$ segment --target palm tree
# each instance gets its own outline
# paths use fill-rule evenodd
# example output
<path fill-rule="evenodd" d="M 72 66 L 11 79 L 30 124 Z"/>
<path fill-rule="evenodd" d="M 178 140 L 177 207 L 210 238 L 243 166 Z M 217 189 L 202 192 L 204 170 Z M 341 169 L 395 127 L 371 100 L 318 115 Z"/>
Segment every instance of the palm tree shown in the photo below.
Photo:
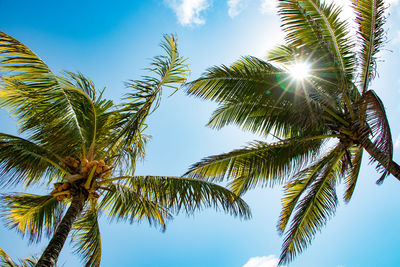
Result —
<path fill-rule="evenodd" d="M 127 83 L 127 87 L 132 90 L 119 105 L 103 98 L 103 91 L 96 90 L 92 81 L 79 73 L 66 72 L 60 76 L 54 75 L 45 63 L 23 44 L 7 34 L 0 32 L 0 48 L 2 79 L 0 90 L 0 106 L 8 110 L 17 120 L 21 136 L 0 133 L 0 164 L 1 186 L 20 184 L 27 186 L 40 182 L 54 185 L 54 191 L 44 196 L 25 193 L 6 194 L 2 196 L 3 212 L 9 226 L 29 237 L 30 241 L 39 241 L 43 234 L 52 237 L 36 266 L 53 266 L 71 230 L 77 253 L 81 255 L 87 266 L 99 266 L 101 258 L 101 241 L 98 218 L 100 212 L 118 220 L 133 222 L 145 220 L 165 228 L 166 221 L 180 210 L 190 214 L 205 207 L 215 207 L 233 215 L 248 218 L 250 213 L 246 204 L 237 196 L 224 188 L 205 181 L 182 177 L 135 176 L 136 161 L 143 158 L 147 136 L 143 133 L 146 127 L 145 120 L 158 106 L 163 88 L 168 87 L 177 90 L 176 86 L 184 82 L 188 70 L 183 58 L 178 55 L 175 36 L 165 36 L 161 46 L 167 55 L 155 57 L 152 61 L 148 76 Z"/>
<path fill-rule="evenodd" d="M 353 0 L 352 4 L 356 17 L 357 39 L 352 38 L 349 25 L 340 17 L 341 11 L 337 6 L 316 0 L 280 0 L 278 6 L 278 11 L 286 37 L 285 44 L 271 50 L 265 61 L 251 56 L 244 57 L 229 66 L 222 65 L 210 68 L 198 79 L 187 84 L 187 94 L 215 101 L 219 105 L 210 118 L 208 125 L 217 130 L 231 123 L 265 138 L 270 134 L 276 137 L 277 142 L 256 141 L 244 148 L 205 158 L 192 166 L 188 172 L 189 177 L 218 181 L 228 180 L 233 192 L 240 195 L 257 186 L 284 184 L 283 206 L 277 230 L 285 235 L 279 264 L 289 263 L 310 244 L 316 232 L 320 230 L 334 213 L 338 202 L 336 187 L 340 182 L 345 184 L 344 202 L 348 202 L 354 192 L 359 173 L 364 149 L 368 152 L 381 175 L 376 183 L 380 184 L 389 173 L 400 180 L 400 167 L 392 160 L 393 148 L 391 135 L 383 104 L 378 96 L 369 86 L 376 73 L 376 59 L 384 40 L 385 5 L 381 0 Z M 311 68 L 305 79 L 294 79 L 289 70 L 298 64 Z"/>

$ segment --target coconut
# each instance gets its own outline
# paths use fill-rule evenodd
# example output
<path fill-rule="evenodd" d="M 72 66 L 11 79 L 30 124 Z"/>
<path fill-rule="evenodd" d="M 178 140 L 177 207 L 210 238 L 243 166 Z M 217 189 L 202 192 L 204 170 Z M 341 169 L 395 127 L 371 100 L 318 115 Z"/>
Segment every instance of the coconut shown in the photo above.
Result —
<path fill-rule="evenodd" d="M 105 164 L 105 162 L 102 158 L 100 161 L 99 159 L 99 164 L 100 166 L 104 166 Z"/>
<path fill-rule="evenodd" d="M 62 185 L 62 189 L 65 189 L 63 190 L 70 188 L 70 183 L 65 183 Z"/>
<path fill-rule="evenodd" d="M 88 164 L 88 160 L 86 158 L 82 160 L 82 166 L 86 166 Z"/>
<path fill-rule="evenodd" d="M 97 175 L 98 174 L 102 173 L 103 170 L 102 167 L 97 167 L 96 170 Z"/>

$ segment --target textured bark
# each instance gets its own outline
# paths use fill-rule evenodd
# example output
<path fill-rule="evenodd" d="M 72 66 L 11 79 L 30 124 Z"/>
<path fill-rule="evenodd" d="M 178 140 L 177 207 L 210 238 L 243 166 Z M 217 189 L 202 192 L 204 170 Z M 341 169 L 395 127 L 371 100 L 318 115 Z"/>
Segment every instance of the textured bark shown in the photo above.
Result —
<path fill-rule="evenodd" d="M 48 267 L 53 266 L 56 264 L 58 257 L 71 229 L 73 222 L 79 217 L 82 212 L 85 202 L 88 197 L 81 193 L 74 197 L 69 208 L 55 232 L 47 247 L 39 260 L 36 265 L 38 267 Z"/>
<path fill-rule="evenodd" d="M 397 163 L 390 159 L 388 162 L 383 162 L 379 161 L 380 164 L 396 178 L 400 181 L 400 167 Z M 376 159 L 383 158 L 386 156 L 380 150 L 376 148 L 372 142 L 368 140 L 369 141 L 364 141 L 363 140 L 362 145 L 369 154 Z"/>

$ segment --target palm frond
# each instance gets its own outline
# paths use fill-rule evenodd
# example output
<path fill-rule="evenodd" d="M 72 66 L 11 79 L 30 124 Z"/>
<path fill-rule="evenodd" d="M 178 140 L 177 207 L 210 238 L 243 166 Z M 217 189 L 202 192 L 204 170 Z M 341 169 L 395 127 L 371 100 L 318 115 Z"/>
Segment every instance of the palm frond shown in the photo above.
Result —
<path fill-rule="evenodd" d="M 120 129 L 118 134 L 111 143 L 110 150 L 117 144 L 127 147 L 131 147 L 140 138 L 140 134 L 145 126 L 145 120 L 150 113 L 154 111 L 158 107 L 163 88 L 168 87 L 177 90 L 177 87 L 185 82 L 188 72 L 188 68 L 184 61 L 187 60 L 179 55 L 177 45 L 177 40 L 175 36 L 165 35 L 163 41 L 160 45 L 164 51 L 166 55 L 157 56 L 153 58 L 151 65 L 147 70 L 152 75 L 148 76 L 143 76 L 141 80 L 133 80 L 126 83 L 127 87 L 134 91 L 128 94 L 121 105 L 120 111 L 122 115 L 120 119 Z"/>
<path fill-rule="evenodd" d="M 152 199 L 145 193 L 138 191 L 133 188 L 119 184 L 110 184 L 108 189 L 101 201 L 100 208 L 106 211 L 110 217 L 114 219 L 128 221 L 131 223 L 136 222 L 140 222 L 146 219 L 151 224 L 160 225 L 164 230 L 166 225 L 166 220 L 173 218 L 166 208 Z"/>
<path fill-rule="evenodd" d="M 266 58 L 269 62 L 270 61 L 286 65 L 293 64 L 291 63 L 295 62 L 296 56 L 295 57 L 296 52 L 296 48 L 293 48 L 286 45 L 279 45 L 269 50 L 267 55 Z"/>
<path fill-rule="evenodd" d="M 375 149 L 379 150 L 381 153 L 374 155 L 374 157 L 370 157 L 371 162 L 377 162 L 377 170 L 383 173 L 381 177 L 378 181 L 378 183 L 382 183 L 385 177 L 389 174 L 383 166 L 388 166 L 392 160 L 393 156 L 393 145 L 391 133 L 385 110 L 383 103 L 376 93 L 372 90 L 368 90 L 362 97 L 360 103 L 362 112 L 366 113 L 361 115 L 365 116 L 365 122 L 369 125 L 368 131 L 364 131 L 363 136 L 360 138 L 362 143 L 364 138 L 366 142 L 367 141 L 371 140 L 375 147 Z"/>
<path fill-rule="evenodd" d="M 356 22 L 358 26 L 358 38 L 361 44 L 361 50 L 359 56 L 359 64 L 361 68 L 360 78 L 362 93 L 366 92 L 370 81 L 374 78 L 376 69 L 376 56 L 380 49 L 384 41 L 385 36 L 385 32 L 382 25 L 385 23 L 385 8 L 383 0 L 353 0 L 352 5 L 356 15 Z"/>
<path fill-rule="evenodd" d="M 287 0 L 280 0 L 278 7 L 283 29 L 286 33 L 285 39 L 288 45 L 295 47 L 301 47 L 305 46 L 310 49 L 324 50 L 334 64 L 339 75 L 337 79 L 341 85 L 341 90 L 348 90 L 344 85 L 352 80 L 353 72 L 355 63 L 353 49 L 354 45 L 350 37 L 347 23 L 343 21 L 339 18 L 340 8 L 336 7 L 333 3 L 329 5 L 319 0 L 305 0 L 301 1 Z"/>
<path fill-rule="evenodd" d="M 363 153 L 363 149 L 361 148 L 355 148 L 357 149 L 352 149 L 352 165 L 347 174 L 344 181 L 346 187 L 344 196 L 344 200 L 345 202 L 349 202 L 353 194 L 361 167 L 362 157 Z"/>
<path fill-rule="evenodd" d="M 4 250 L 0 248 L 0 262 L 1 266 L 6 267 L 18 267 L 18 263 L 17 265 L 11 258 Z"/>
<path fill-rule="evenodd" d="M 284 195 L 282 199 L 282 209 L 278 225 L 278 233 L 283 234 L 294 210 L 303 193 L 307 191 L 312 183 L 313 183 L 318 176 L 320 171 L 329 161 L 331 155 L 327 154 L 329 155 L 325 157 L 322 160 L 318 161 L 311 166 L 304 169 L 292 177 L 290 181 L 285 185 Z"/>
<path fill-rule="evenodd" d="M 44 177 L 48 178 L 50 180 L 57 177 L 59 178 L 64 174 L 68 174 L 68 170 L 65 169 L 60 165 L 63 160 L 60 156 L 46 149 L 39 145 L 19 137 L 7 134 L 0 133 L 0 178 L 1 176 L 0 185 L 15 184 L 23 182 L 26 186 L 39 181 Z"/>
<path fill-rule="evenodd" d="M 205 208 L 213 208 L 217 210 L 221 209 L 226 213 L 246 219 L 250 217 L 250 210 L 246 203 L 239 197 L 230 191 L 223 187 L 206 181 L 183 177 L 159 176 L 135 176 L 127 179 L 127 186 L 157 203 L 162 206 L 171 213 L 178 213 L 182 210 L 187 214 L 191 214 L 196 211 L 199 211 Z"/>
<path fill-rule="evenodd" d="M 14 228 L 24 236 L 27 235 L 31 242 L 39 242 L 44 232 L 48 238 L 53 232 L 56 225 L 60 222 L 65 207 L 62 203 L 58 202 L 56 198 L 50 195 L 48 196 L 44 196 L 22 193 L 18 193 L 14 194 L 6 194 L 1 196 L 1 201 L 3 205 L 2 214 L 5 217 L 9 227 Z"/>
<path fill-rule="evenodd" d="M 264 61 L 254 57 L 244 57 L 233 64 L 229 67 L 224 65 L 210 68 L 198 79 L 186 84 L 186 89 L 188 94 L 204 99 L 209 99 L 220 103 L 226 101 L 238 98 L 256 98 L 264 96 L 266 94 L 277 94 L 276 98 L 283 97 L 286 92 L 281 89 L 278 80 L 278 74 L 286 75 L 283 71 Z"/>
<path fill-rule="evenodd" d="M 0 265 L 3 267 L 34 267 L 38 261 L 38 258 L 35 256 L 25 258 L 21 260 L 19 260 L 19 264 L 15 263 L 11 258 L 4 250 L 0 248 Z M 55 267 L 58 265 L 56 264 L 53 266 Z"/>
<path fill-rule="evenodd" d="M 77 121 L 79 125 L 84 142 L 84 147 L 83 151 L 85 152 L 87 148 L 92 155 L 85 156 L 89 158 L 93 155 L 94 151 L 93 151 L 96 140 L 96 134 L 101 125 L 98 125 L 97 120 L 98 115 L 97 113 L 99 106 L 95 102 L 102 104 L 106 103 L 106 107 L 112 107 L 112 101 L 101 101 L 101 93 L 97 99 L 95 84 L 91 80 L 80 73 L 66 72 L 65 71 L 64 76 L 59 76 L 59 81 L 65 93 L 71 100 L 71 104 L 76 111 Z"/>
<path fill-rule="evenodd" d="M 295 256 L 303 251 L 311 242 L 317 231 L 326 224 L 327 220 L 334 214 L 337 204 L 337 198 L 335 190 L 336 183 L 341 179 L 343 171 L 341 170 L 343 158 L 345 154 L 345 149 L 339 144 L 326 155 L 321 161 L 324 161 L 323 164 L 314 164 L 309 171 L 304 172 L 305 180 L 309 179 L 313 180 L 311 185 L 308 185 L 307 192 L 299 202 L 296 193 L 292 195 L 292 200 L 296 202 L 295 213 L 291 222 L 290 229 L 286 232 L 279 264 L 286 264 L 293 260 Z M 300 194 L 304 192 L 303 190 L 297 190 Z M 312 176 L 307 178 L 307 176 Z"/>
<path fill-rule="evenodd" d="M 197 163 L 191 166 L 187 174 L 190 177 L 205 178 L 211 181 L 221 181 L 225 179 L 231 180 L 230 187 L 236 194 L 241 194 L 258 185 L 271 185 L 284 182 L 286 178 L 301 170 L 308 162 L 318 155 L 323 140 L 332 136 L 314 136 L 316 137 L 293 138 L 270 144 L 262 142 L 256 142 L 246 148 L 240 149 L 224 154 L 208 157 Z"/>
<path fill-rule="evenodd" d="M 89 108 L 91 105 L 90 100 L 82 90 L 76 90 L 66 89 L 62 87 L 59 77 L 53 74 L 46 64 L 36 55 L 23 44 L 12 37 L 3 32 L 0 32 L 0 71 L 3 72 L 1 81 L 0 92 L 0 107 L 8 109 L 10 113 L 16 117 L 21 131 L 31 135 L 29 139 L 41 142 L 45 145 L 56 148 L 61 146 L 70 155 L 73 151 L 72 147 L 84 147 L 86 141 L 83 135 L 79 119 L 83 115 L 78 107 L 83 100 Z"/>
<path fill-rule="evenodd" d="M 261 98 L 255 100 L 249 99 L 243 100 L 227 101 L 219 105 L 210 118 L 208 125 L 215 129 L 220 129 L 228 125 L 235 125 L 247 131 L 265 136 L 271 133 L 276 136 L 286 138 L 294 136 L 303 136 L 308 135 L 312 132 L 318 134 L 323 134 L 327 132 L 326 124 L 324 124 L 323 111 L 319 106 L 314 104 L 310 98 L 306 98 L 300 97 L 291 103 L 286 102 L 282 103 L 276 103 L 273 99 Z M 299 115 L 299 110 L 303 110 L 303 114 Z"/>
<path fill-rule="evenodd" d="M 75 222 L 74 222 L 72 231 L 73 231 L 72 241 L 74 241 L 75 253 L 82 255 L 82 257 L 85 263 L 85 266 L 90 267 L 100 266 L 102 248 L 101 247 L 101 239 L 98 219 L 99 215 L 97 200 L 91 200 L 86 210 L 82 216 Z"/>
<path fill-rule="evenodd" d="M 324 125 L 321 116 L 324 112 L 324 106 L 329 102 L 323 92 L 311 82 L 300 83 L 293 80 L 286 70 L 281 70 L 266 62 L 254 57 L 244 57 L 228 67 L 224 66 L 210 68 L 199 79 L 187 84 L 187 93 L 198 97 L 217 101 L 220 105 L 214 113 L 209 123 L 212 127 L 219 128 L 229 124 L 235 124 L 246 130 L 265 135 L 273 128 L 276 135 L 287 137 L 312 129 L 323 129 Z M 299 117 L 299 109 L 304 113 Z"/>

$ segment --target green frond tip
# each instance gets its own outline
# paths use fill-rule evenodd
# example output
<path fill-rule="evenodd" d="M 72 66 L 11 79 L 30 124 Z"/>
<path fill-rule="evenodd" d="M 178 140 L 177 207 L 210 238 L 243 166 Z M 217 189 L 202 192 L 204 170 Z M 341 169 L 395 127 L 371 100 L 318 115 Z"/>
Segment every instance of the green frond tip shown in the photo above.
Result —
<path fill-rule="evenodd" d="M 63 204 L 57 201 L 57 199 L 50 195 L 48 196 L 44 196 L 22 193 L 18 193 L 14 194 L 3 194 L 0 199 L 0 201 L 3 206 L 1 212 L 3 217 L 4 216 L 9 227 L 15 229 L 24 236 L 28 236 L 31 243 L 32 242 L 39 242 L 44 233 L 48 237 L 52 235 L 54 231 L 54 225 L 56 225 L 60 222 L 65 208 Z"/>
<path fill-rule="evenodd" d="M 162 92 L 165 87 L 175 90 L 185 82 L 189 71 L 187 63 L 185 64 L 186 59 L 180 56 L 177 47 L 177 38 L 173 35 L 165 35 L 163 41 L 160 46 L 164 49 L 165 54 L 154 57 L 150 63 L 150 67 L 146 69 L 150 74 L 143 76 L 138 80 L 132 80 L 126 83 L 127 88 L 131 90 L 122 101 L 120 112 L 121 112 L 120 123 L 121 127 L 119 133 L 111 143 L 109 150 L 113 149 L 117 146 L 130 147 L 137 139 L 142 130 L 146 127 L 145 121 L 148 116 L 157 109 L 160 103 Z"/>
<path fill-rule="evenodd" d="M 4 250 L 0 248 L 0 260 L 1 266 L 8 267 L 18 267 L 18 266 Z"/>
<path fill-rule="evenodd" d="M 63 174 L 68 174 L 68 171 L 63 168 L 59 165 L 62 160 L 60 157 L 44 147 L 31 141 L 15 136 L 3 133 L 0 133 L 0 186 L 14 185 L 20 183 L 24 184 L 27 186 L 33 183 L 36 183 L 45 177 L 49 179 L 61 178 Z"/>
<path fill-rule="evenodd" d="M 0 265 L 3 267 L 34 267 L 36 264 L 38 260 L 38 259 L 36 256 L 28 257 L 24 259 L 20 260 L 18 260 L 18 263 L 17 263 L 11 259 L 11 258 L 4 250 L 0 248 Z M 53 266 L 56 267 L 57 265 Z"/>
<path fill-rule="evenodd" d="M 316 137 L 293 138 L 270 144 L 265 142 L 255 142 L 244 148 L 235 150 L 231 152 L 206 158 L 192 166 L 187 174 L 190 177 L 205 179 L 212 181 L 222 181 L 226 179 L 230 180 L 230 188 L 237 194 L 242 194 L 258 185 L 265 186 L 271 186 L 285 182 L 286 179 L 298 171 L 318 154 L 322 141 L 331 136 L 314 136 Z"/>
<path fill-rule="evenodd" d="M 73 224 L 73 230 L 72 242 L 74 243 L 75 253 L 80 254 L 82 259 L 87 267 L 95 267 L 100 266 L 102 248 L 101 243 L 101 239 L 99 226 L 98 219 L 99 215 L 98 210 L 97 200 L 92 200 L 87 206 L 86 210 L 82 216 Z"/>
<path fill-rule="evenodd" d="M 360 86 L 363 93 L 367 91 L 370 81 L 375 77 L 376 69 L 376 63 L 377 55 L 385 40 L 385 31 L 383 27 L 386 20 L 385 15 L 385 5 L 383 0 L 356 0 L 351 3 L 356 16 L 356 22 L 358 27 L 357 36 L 361 47 L 361 51 L 359 51 L 358 58 L 361 69 L 360 76 Z"/>
<path fill-rule="evenodd" d="M 341 167 L 344 159 L 345 153 L 344 147 L 339 144 L 329 152 L 326 156 L 312 166 L 306 171 L 302 173 L 304 181 L 311 180 L 303 184 L 307 186 L 308 193 L 301 199 L 298 199 L 305 190 L 302 189 L 290 194 L 286 194 L 286 197 L 293 196 L 289 198 L 289 203 L 291 207 L 295 206 L 295 213 L 292 219 L 290 228 L 286 232 L 279 264 L 285 264 L 291 262 L 297 254 L 301 253 L 311 242 L 315 234 L 325 225 L 327 221 L 335 212 L 338 201 L 335 188 L 337 183 L 339 182 L 343 175 Z M 293 208 L 290 208 L 288 214 L 280 218 L 289 218 Z"/>
<path fill-rule="evenodd" d="M 182 211 L 189 215 L 206 208 L 214 208 L 217 210 L 221 209 L 225 212 L 246 219 L 251 218 L 250 210 L 247 204 L 239 197 L 223 187 L 201 180 L 182 177 L 158 176 L 136 176 L 127 178 L 125 185 L 114 184 L 109 187 L 111 189 L 105 195 L 101 205 L 114 218 L 128 220 L 131 222 L 146 219 L 151 223 L 155 223 L 165 227 L 166 220 L 171 218 L 173 214 L 177 214 Z"/>

